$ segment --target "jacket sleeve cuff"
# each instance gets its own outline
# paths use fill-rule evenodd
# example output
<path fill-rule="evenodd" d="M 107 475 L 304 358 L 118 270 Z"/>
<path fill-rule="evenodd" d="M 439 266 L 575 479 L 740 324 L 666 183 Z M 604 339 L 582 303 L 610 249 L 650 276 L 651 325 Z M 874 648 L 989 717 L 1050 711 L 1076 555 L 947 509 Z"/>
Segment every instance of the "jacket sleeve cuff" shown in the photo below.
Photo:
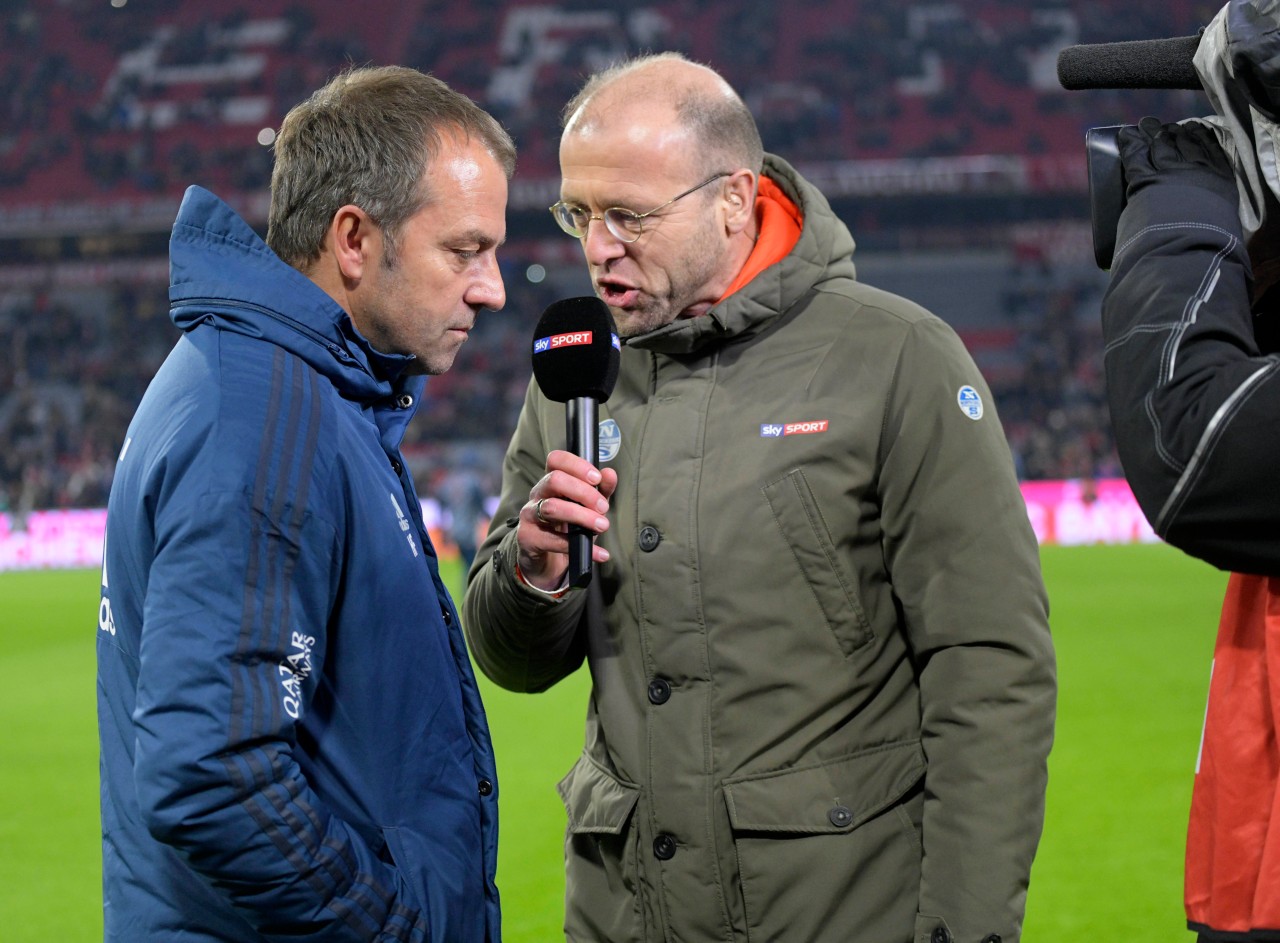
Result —
<path fill-rule="evenodd" d="M 516 536 L 516 528 L 512 527 L 495 550 L 491 563 L 502 596 L 508 600 L 508 604 L 530 613 L 541 610 L 547 605 L 554 605 L 568 595 L 571 588 L 567 586 L 568 578 L 567 571 L 559 587 L 553 590 L 544 590 L 530 583 L 519 567 L 519 548 Z"/>
<path fill-rule="evenodd" d="M 567 570 L 557 588 L 552 590 L 547 590 L 540 588 L 529 582 L 520 567 L 518 559 L 513 559 L 513 566 L 514 574 L 518 583 L 523 587 L 539 595 L 552 600 L 559 600 L 569 592 Z"/>

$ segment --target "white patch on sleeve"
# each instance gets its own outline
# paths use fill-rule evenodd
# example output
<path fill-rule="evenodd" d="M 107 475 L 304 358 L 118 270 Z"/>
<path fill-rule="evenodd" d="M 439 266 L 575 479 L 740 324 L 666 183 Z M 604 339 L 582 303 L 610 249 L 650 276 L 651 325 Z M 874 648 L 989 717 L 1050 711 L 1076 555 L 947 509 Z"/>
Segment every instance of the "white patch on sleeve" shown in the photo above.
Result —
<path fill-rule="evenodd" d="M 957 402 L 962 412 L 972 420 L 977 421 L 982 418 L 984 411 L 984 406 L 980 395 L 975 388 L 969 385 L 964 385 L 959 388 L 957 395 Z"/>

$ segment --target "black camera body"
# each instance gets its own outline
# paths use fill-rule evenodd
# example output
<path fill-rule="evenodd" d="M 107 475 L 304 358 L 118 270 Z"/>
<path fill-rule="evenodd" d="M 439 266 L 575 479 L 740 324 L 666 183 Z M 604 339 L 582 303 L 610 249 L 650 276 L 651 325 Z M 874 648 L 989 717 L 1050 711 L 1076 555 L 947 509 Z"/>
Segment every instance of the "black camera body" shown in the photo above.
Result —
<path fill-rule="evenodd" d="M 1087 131 L 1085 139 L 1094 258 L 1099 268 L 1109 271 L 1115 251 L 1119 218 L 1126 203 L 1126 184 L 1118 147 L 1118 135 L 1123 125 L 1092 128 Z"/>

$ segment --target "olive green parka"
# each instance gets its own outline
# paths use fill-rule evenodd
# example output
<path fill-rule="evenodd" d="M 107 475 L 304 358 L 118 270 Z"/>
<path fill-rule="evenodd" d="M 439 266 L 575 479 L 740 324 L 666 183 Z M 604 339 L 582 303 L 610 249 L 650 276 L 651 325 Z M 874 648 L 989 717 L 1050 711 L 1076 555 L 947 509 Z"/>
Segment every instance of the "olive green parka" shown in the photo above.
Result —
<path fill-rule="evenodd" d="M 804 212 L 803 232 L 792 253 L 707 313 L 626 341 L 616 390 L 600 409 L 602 462 L 619 474 L 603 544 L 611 554 L 587 588 L 554 601 L 518 582 L 514 519 L 543 473 L 548 451 L 565 446 L 565 409 L 531 386 L 504 464 L 501 502 L 472 570 L 462 618 L 474 657 L 487 676 L 511 691 L 541 692 L 588 661 L 593 682 L 583 754 L 558 787 L 568 815 L 566 937 L 584 943 L 751 941 L 755 943 L 1015 943 L 1019 938 L 1030 869 L 1040 834 L 1055 707 L 1055 667 L 1037 548 L 990 392 L 954 331 L 918 305 L 855 281 L 852 237 L 819 192 L 776 156 L 766 157 L 765 172 Z"/>

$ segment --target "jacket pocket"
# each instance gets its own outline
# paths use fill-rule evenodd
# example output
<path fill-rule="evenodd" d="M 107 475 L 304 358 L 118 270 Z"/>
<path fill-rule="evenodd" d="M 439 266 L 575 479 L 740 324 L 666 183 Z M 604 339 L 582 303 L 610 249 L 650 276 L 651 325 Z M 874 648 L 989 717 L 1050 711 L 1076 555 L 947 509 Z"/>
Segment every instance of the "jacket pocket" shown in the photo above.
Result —
<path fill-rule="evenodd" d="M 923 807 L 924 754 L 918 741 L 905 741 L 849 755 L 816 765 L 724 781 L 723 788 L 734 840 L 749 941 L 805 940 L 814 943 L 906 943 L 912 939 L 918 902 L 922 855 L 919 828 Z"/>
<path fill-rule="evenodd" d="M 382 826 L 380 829 L 384 846 L 376 849 L 377 857 L 396 868 L 402 891 L 406 885 L 412 896 L 411 900 L 404 901 L 406 906 L 420 910 L 424 918 L 428 915 L 428 895 L 421 867 L 407 867 L 414 859 L 405 848 L 401 829 L 396 826 Z"/>
<path fill-rule="evenodd" d="M 641 791 L 638 786 L 621 780 L 584 753 L 556 787 L 567 813 L 565 857 L 566 863 L 565 933 L 567 941 L 587 943 L 603 940 L 636 943 L 644 939 L 638 884 L 638 840 L 631 819 Z"/>
<path fill-rule="evenodd" d="M 802 469 L 793 469 L 782 478 L 765 485 L 762 489 L 785 541 L 791 549 L 804 581 L 811 590 L 824 617 L 846 658 L 873 639 L 873 633 L 858 595 L 854 578 L 838 555 L 811 488 Z"/>

